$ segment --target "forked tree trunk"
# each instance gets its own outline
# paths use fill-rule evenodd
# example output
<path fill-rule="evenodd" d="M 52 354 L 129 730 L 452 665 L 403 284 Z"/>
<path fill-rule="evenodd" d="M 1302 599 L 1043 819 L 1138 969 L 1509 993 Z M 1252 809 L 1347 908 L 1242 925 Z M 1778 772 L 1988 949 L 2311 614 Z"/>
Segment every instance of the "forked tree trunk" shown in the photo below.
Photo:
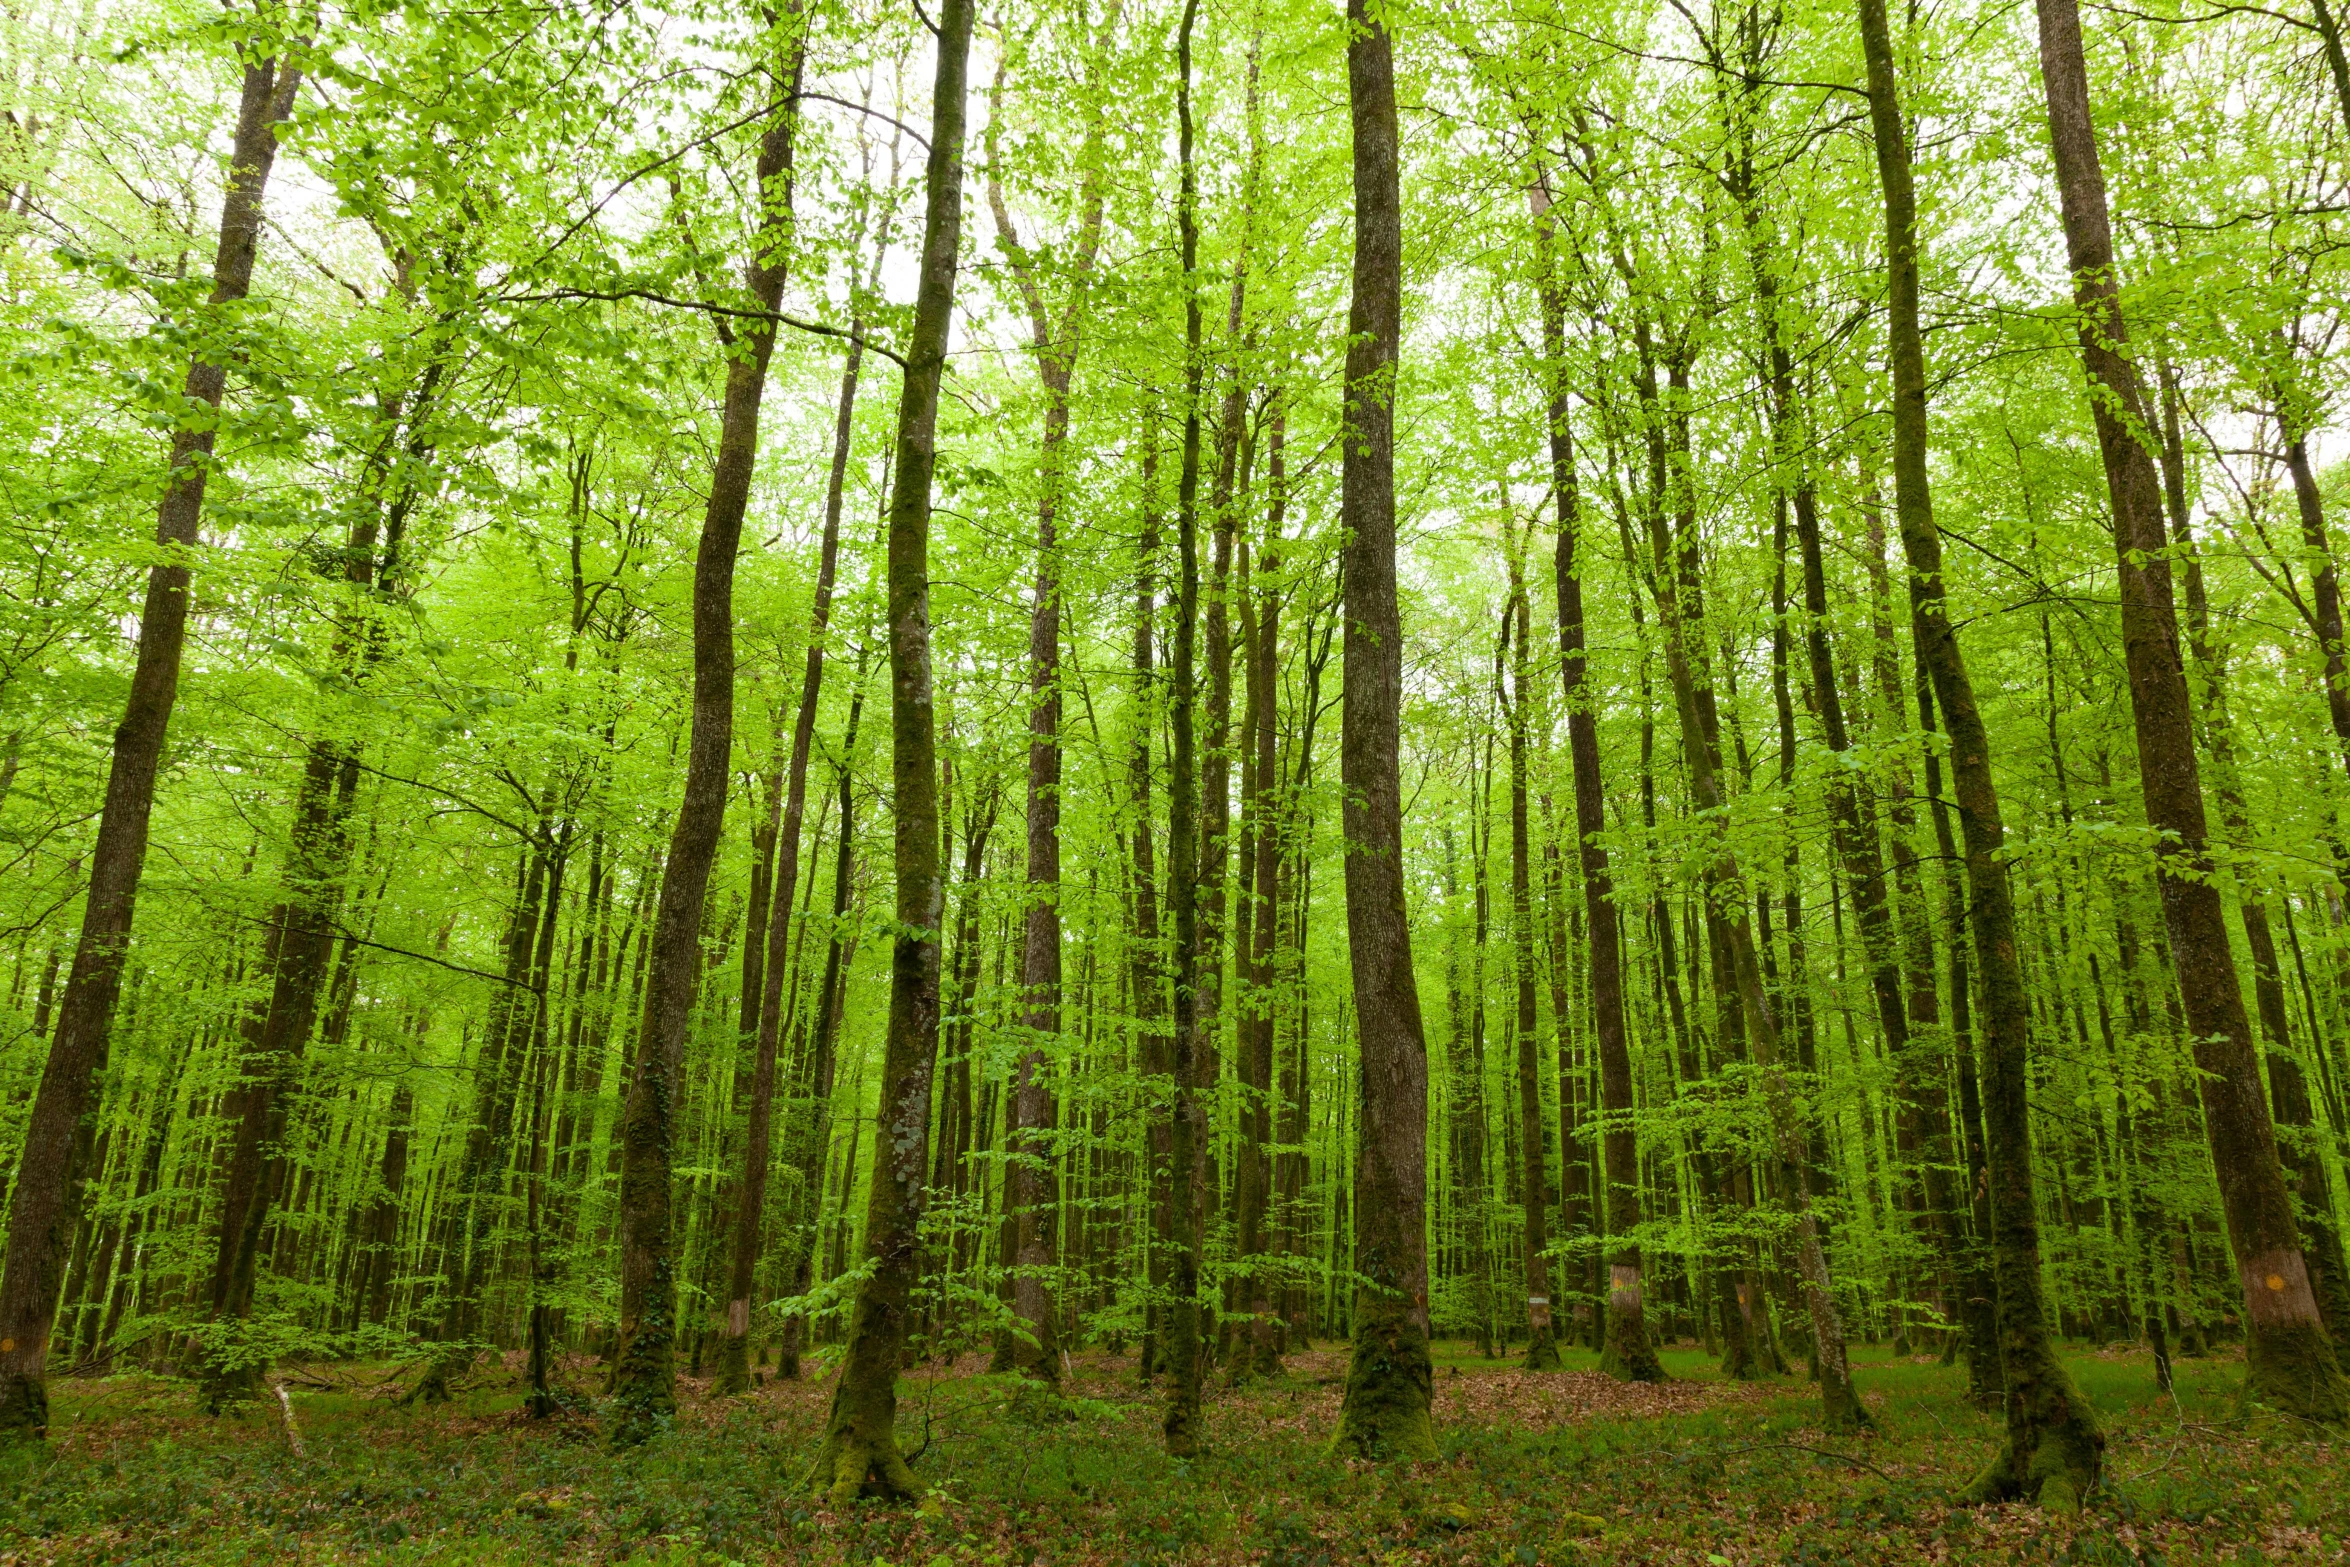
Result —
<path fill-rule="evenodd" d="M 2199 1074 L 2205 1122 L 2245 1306 L 2247 1392 L 2303 1418 L 2332 1423 L 2350 1418 L 2350 1390 L 2325 1333 L 2294 1219 L 2213 866 L 2174 601 L 2160 481 L 2145 439 L 2156 424 L 2127 345 L 2102 168 L 2093 127 L 2077 0 L 2038 0 L 2041 60 L 2080 340 L 2115 527 L 2126 661 L 2146 816 L 2162 836 L 2156 864 L 2166 928 Z"/>
<path fill-rule="evenodd" d="M 932 1072 L 939 1036 L 940 930 L 943 908 L 928 570 L 937 409 L 953 306 L 961 227 L 966 80 L 974 10 L 972 0 L 941 0 L 923 246 L 899 411 L 887 548 L 896 891 L 890 1002 L 866 1220 L 867 1274 L 857 1292 L 845 1358 L 810 1483 L 837 1505 L 867 1494 L 910 1498 L 923 1490 L 901 1455 L 896 1436 L 896 1381 L 905 1354 L 927 1168 Z"/>
<path fill-rule="evenodd" d="M 2004 852 L 2004 832 L 1981 713 L 1947 607 L 1942 557 L 1927 471 L 1927 383 L 1919 316 L 1919 278 L 1914 189 L 1884 0 L 1857 0 L 1867 66 L 1874 145 L 1885 209 L 1896 519 L 1908 559 L 1917 659 L 1928 672 L 1946 733 L 1964 848 L 1970 933 L 1984 1002 L 1983 1121 L 2006 1441 L 1968 1493 L 1977 1500 L 2034 1499 L 2058 1508 L 2076 1507 L 2100 1473 L 2104 1440 L 2094 1414 L 2052 1352 L 2045 1320 L 2028 1102 L 2029 999 L 2025 989 Z"/>
<path fill-rule="evenodd" d="M 1348 0 L 1348 82 L 1353 136 L 1354 254 L 1345 385 L 1342 490 L 1344 615 L 1341 765 L 1347 920 L 1362 1079 L 1353 1195 L 1354 1257 L 1353 1347 L 1334 1447 L 1358 1458 L 1434 1459 L 1425 1227 L 1427 1059 L 1404 894 L 1400 788 L 1401 626 L 1397 594 L 1393 409 L 1401 320 L 1400 152 L 1392 44 L 1384 19 L 1366 0 Z"/>
<path fill-rule="evenodd" d="M 103 1070 L 143 866 L 155 785 L 175 700 L 188 616 L 192 553 L 198 539 L 230 349 L 218 342 L 191 360 L 181 396 L 197 411 L 174 434 L 155 536 L 166 557 L 150 568 L 128 700 L 114 739 L 97 838 L 91 854 L 91 887 L 49 1054 L 31 1110 L 9 1201 L 5 1263 L 0 1265 L 0 1431 L 44 1435 L 47 1422 L 46 1355 L 89 1170 L 95 1123 L 92 1087 Z M 207 337 L 219 330 L 220 307 L 242 300 L 249 292 L 278 132 L 299 92 L 302 71 L 277 55 L 247 61 L 217 238 Z"/>
<path fill-rule="evenodd" d="M 696 557 L 693 599 L 694 687 L 684 791 L 666 859 L 651 946 L 642 1035 L 622 1114 L 619 1346 L 613 1373 L 612 1441 L 619 1446 L 639 1442 L 666 1426 L 674 1410 L 674 1351 L 677 1332 L 671 1206 L 671 1168 L 683 1059 L 701 968 L 700 934 L 707 888 L 723 827 L 729 785 L 735 664 L 732 614 L 734 570 L 757 454 L 760 407 L 776 330 L 773 319 L 753 319 L 738 342 L 724 332 L 727 368 L 720 438 Z M 777 311 L 784 282 L 793 186 L 793 145 L 803 44 L 801 13 L 791 6 L 769 21 L 781 33 L 776 77 L 782 96 L 759 142 L 753 246 L 745 266 L 746 291 L 761 313 Z"/>

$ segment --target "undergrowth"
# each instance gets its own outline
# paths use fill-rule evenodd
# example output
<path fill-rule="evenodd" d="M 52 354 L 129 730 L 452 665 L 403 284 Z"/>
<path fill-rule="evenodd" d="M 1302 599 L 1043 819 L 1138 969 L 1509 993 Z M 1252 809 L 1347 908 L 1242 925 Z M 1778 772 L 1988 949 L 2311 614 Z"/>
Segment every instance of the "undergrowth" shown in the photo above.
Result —
<path fill-rule="evenodd" d="M 675 1430 L 621 1456 L 606 1451 L 587 1400 L 551 1422 L 526 1419 L 512 1372 L 490 1369 L 438 1410 L 397 1407 L 395 1381 L 353 1366 L 289 1372 L 284 1380 L 303 1451 L 295 1453 L 276 1397 L 219 1418 L 198 1416 L 187 1385 L 142 1374 L 59 1385 L 49 1445 L 0 1450 L 0 1564 L 297 1561 L 410 1563 L 641 1562 L 683 1567 L 766 1561 L 923 1567 L 1245 1563 L 1290 1567 L 1603 1563 L 2184 1563 L 2341 1560 L 2350 1525 L 2350 1467 L 2338 1442 L 2237 1406 L 2235 1361 L 2181 1361 L 2177 1396 L 2158 1396 L 2143 1355 L 2077 1352 L 2069 1363 L 2112 1433 L 2107 1481 L 2072 1521 L 2023 1508 L 1967 1509 L 1954 1496 L 1996 1441 L 1995 1417 L 1964 1405 L 1960 1371 L 1863 1351 L 1856 1364 L 1882 1435 L 1830 1440 L 1813 1425 L 1816 1403 L 1799 1380 L 1730 1386 L 1693 1350 L 1668 1351 L 1665 1388 L 1625 1387 L 1598 1376 L 1590 1352 L 1570 1352 L 1564 1374 L 1531 1374 L 1441 1347 L 1436 1384 L 1441 1462 L 1381 1468 L 1329 1458 L 1344 1360 L 1332 1350 L 1293 1355 L 1283 1377 L 1210 1397 L 1207 1456 L 1178 1462 L 1160 1451 L 1158 1396 L 1135 1385 L 1130 1362 L 1080 1356 L 1060 1393 L 962 1367 L 919 1367 L 902 1385 L 903 1436 L 932 1492 L 919 1509 L 820 1507 L 803 1488 L 828 1389 L 819 1384 L 772 1385 L 728 1401 L 686 1384 Z"/>

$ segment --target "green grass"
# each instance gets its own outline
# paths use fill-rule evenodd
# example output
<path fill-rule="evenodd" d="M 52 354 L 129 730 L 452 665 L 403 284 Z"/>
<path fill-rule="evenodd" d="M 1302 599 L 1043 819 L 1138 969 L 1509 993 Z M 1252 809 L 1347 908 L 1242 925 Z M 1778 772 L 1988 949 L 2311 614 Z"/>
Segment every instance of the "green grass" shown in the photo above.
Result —
<path fill-rule="evenodd" d="M 711 1402 L 689 1387 L 675 1431 L 630 1455 L 608 1453 L 589 1417 L 543 1425 L 522 1418 L 512 1376 L 486 1368 L 455 1406 L 427 1412 L 395 1408 L 374 1374 L 341 1367 L 288 1380 L 305 1454 L 291 1450 L 274 1399 L 216 1420 L 197 1415 L 186 1384 L 147 1375 L 61 1385 L 48 1447 L 0 1451 L 0 1563 L 296 1560 L 468 1563 L 578 1561 L 964 1564 L 1225 1562 L 1406 1564 L 2067 1562 L 2335 1561 L 2350 1530 L 2350 1469 L 2339 1446 L 2237 1408 L 2238 1365 L 2224 1358 L 2181 1362 L 2178 1398 L 2157 1397 L 2144 1356 L 2079 1352 L 2069 1362 L 2110 1431 L 2109 1482 L 2078 1521 L 2020 1508 L 1968 1510 L 1950 1500 L 1996 1446 L 1996 1419 L 1963 1405 L 1961 1372 L 1862 1349 L 1855 1371 L 1884 1431 L 1871 1439 L 1829 1440 L 1809 1425 L 1815 1405 L 1798 1380 L 1731 1388 L 1693 1348 L 1665 1352 L 1676 1385 L 1656 1394 L 1597 1379 L 1590 1352 L 1569 1352 L 1565 1376 L 1534 1376 L 1445 1344 L 1437 1356 L 1440 1464 L 1378 1469 L 1328 1458 L 1344 1359 L 1330 1349 L 1296 1357 L 1283 1380 L 1210 1399 L 1208 1457 L 1176 1463 L 1158 1449 L 1156 1396 L 1135 1388 L 1129 1364 L 1086 1356 L 1065 1398 L 1038 1394 L 1004 1378 L 925 1371 L 906 1379 L 901 1422 L 933 1494 L 921 1509 L 820 1509 L 801 1486 L 823 1411 L 823 1386 L 769 1387 L 745 1399 Z"/>

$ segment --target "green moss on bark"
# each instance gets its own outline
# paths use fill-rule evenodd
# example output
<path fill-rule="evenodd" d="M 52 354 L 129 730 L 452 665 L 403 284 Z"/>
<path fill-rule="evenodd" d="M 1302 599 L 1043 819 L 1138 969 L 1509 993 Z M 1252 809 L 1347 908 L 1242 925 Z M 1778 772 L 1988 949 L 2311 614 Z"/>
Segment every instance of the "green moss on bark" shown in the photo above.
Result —
<path fill-rule="evenodd" d="M 40 1440 L 45 1438 L 48 1419 L 48 1402 L 44 1380 L 38 1376 L 19 1373 L 0 1379 L 0 1443 L 12 1440 Z"/>
<path fill-rule="evenodd" d="M 810 1486 L 817 1496 L 839 1507 L 861 1498 L 889 1500 L 916 1500 L 925 1492 L 898 1448 L 895 1431 L 895 1378 L 884 1366 L 854 1363 L 845 1370 L 836 1389 L 823 1443 L 809 1476 Z"/>
<path fill-rule="evenodd" d="M 2294 1323 L 2261 1325 L 2248 1337 L 2245 1401 L 2260 1404 L 2317 1424 L 2338 1427 L 2350 1422 L 2350 1390 L 2326 1333 L 2317 1323 L 2306 1320 Z"/>
<path fill-rule="evenodd" d="M 751 1387 L 749 1344 L 748 1335 L 721 1334 L 719 1354 L 713 1382 L 713 1393 L 720 1396 L 733 1396 L 748 1392 Z"/>
<path fill-rule="evenodd" d="M 1339 1427 L 1331 1449 L 1342 1456 L 1376 1460 L 1427 1461 L 1439 1456 L 1431 1418 L 1432 1371 L 1427 1334 L 1412 1312 L 1398 1304 L 1383 1312 L 1368 1311 L 1359 1303 L 1353 1357 L 1350 1361 Z"/>

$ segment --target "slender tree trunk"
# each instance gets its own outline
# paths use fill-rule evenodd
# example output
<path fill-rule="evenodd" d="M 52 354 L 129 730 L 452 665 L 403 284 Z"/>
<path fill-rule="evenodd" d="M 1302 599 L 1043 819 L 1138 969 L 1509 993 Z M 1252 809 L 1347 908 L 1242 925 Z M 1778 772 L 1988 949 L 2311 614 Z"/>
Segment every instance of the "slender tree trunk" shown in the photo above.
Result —
<path fill-rule="evenodd" d="M 1158 428 L 1153 415 L 1145 428 L 1141 479 L 1144 492 L 1137 560 L 1133 667 L 1136 705 L 1129 772 L 1134 820 L 1131 853 L 1133 941 L 1132 973 L 1138 1065 L 1143 1078 L 1146 1111 L 1171 1094 L 1172 1056 L 1165 1025 L 1152 799 L 1152 735 L 1160 711 L 1154 671 L 1154 623 L 1156 616 L 1156 572 L 1160 541 L 1157 480 Z M 1137 1361 L 1138 1375 L 1147 1382 L 1164 1359 L 1164 1322 L 1171 1221 L 1169 1182 L 1171 1120 L 1151 1112 L 1144 1133 L 1144 1330 Z"/>
<path fill-rule="evenodd" d="M 1984 1005 L 1983 1115 L 1988 1201 L 2006 1431 L 2004 1446 L 1968 1493 L 1977 1500 L 2036 1499 L 2058 1509 L 2074 1509 L 2100 1473 L 2104 1440 L 2093 1413 L 2053 1354 L 2045 1322 L 2028 1097 L 2029 1002 L 2020 960 L 2001 818 L 1985 729 L 1966 664 L 1948 613 L 1939 533 L 1934 522 L 1927 467 L 1928 425 L 1912 175 L 1884 0 L 1857 0 L 1870 89 L 1872 132 L 1886 216 L 1895 508 L 1911 575 L 1912 618 L 1919 664 L 1928 671 L 1946 732 L 1964 845 L 1969 923 Z"/>
<path fill-rule="evenodd" d="M 2122 602 L 2123 638 L 2146 813 L 2163 838 L 2155 860 L 2174 968 L 2200 1077 L 2206 1131 L 2217 1171 L 2245 1306 L 2247 1389 L 2251 1396 L 2307 1418 L 2335 1423 L 2350 1417 L 2350 1391 L 2324 1329 L 2298 1235 L 2227 930 L 2223 894 L 2213 876 L 2201 782 L 2174 603 L 2160 484 L 2146 440 L 2154 418 L 2128 348 L 2101 164 L 2092 119 L 2076 0 L 2037 0 L 2042 68 L 2082 351 L 2114 519 Z"/>
<path fill-rule="evenodd" d="M 895 1432 L 896 1380 L 905 1352 L 927 1166 L 932 1069 L 939 1035 L 940 923 L 943 915 L 928 568 L 937 407 L 954 298 L 961 225 L 965 90 L 974 9 L 971 0 L 941 0 L 924 237 L 900 406 L 887 553 L 896 896 L 890 1004 L 866 1223 L 868 1273 L 858 1290 L 847 1351 L 810 1483 L 838 1505 L 868 1492 L 907 1498 L 923 1490 L 900 1454 Z"/>
<path fill-rule="evenodd" d="M 1594 699 L 1584 693 L 1588 669 L 1581 564 L 1581 519 L 1565 365 L 1565 297 L 1552 272 L 1547 195 L 1538 188 L 1544 345 L 1549 363 L 1546 410 L 1557 533 L 1554 562 L 1556 607 L 1588 945 L 1591 1013 L 1600 1070 L 1601 1104 L 1611 1120 L 1603 1140 L 1606 1187 L 1603 1212 L 1611 1244 L 1602 1370 L 1625 1381 L 1656 1382 L 1666 1378 L 1645 1326 L 1642 1252 L 1634 1237 L 1642 1220 L 1632 1078 L 1625 1022 L 1621 934 L 1608 855 L 1598 836 L 1606 830 L 1605 800 Z"/>
<path fill-rule="evenodd" d="M 763 1248 L 765 1195 L 771 1157 L 774 1089 L 783 1024 L 783 990 L 790 964 L 792 908 L 805 815 L 807 771 L 823 684 L 825 651 L 832 606 L 840 528 L 863 349 L 862 341 L 852 341 L 845 361 L 838 400 L 808 644 L 778 827 L 771 909 L 763 923 L 765 948 L 756 995 L 756 1043 L 742 1174 L 732 1234 L 726 1316 L 714 1391 L 724 1395 L 748 1390 L 751 1297 Z"/>
<path fill-rule="evenodd" d="M 1425 1232 L 1427 1059 L 1405 901 L 1401 835 L 1400 729 L 1402 654 L 1396 568 L 1393 413 L 1401 321 L 1400 149 L 1391 40 L 1384 19 L 1363 0 L 1349 0 L 1348 78 L 1353 137 L 1354 253 L 1346 371 L 1342 483 L 1344 606 L 1342 741 L 1346 902 L 1361 1077 L 1353 1199 L 1354 1259 L 1353 1345 L 1335 1447 L 1363 1458 L 1435 1458 Z"/>
<path fill-rule="evenodd" d="M 1871 1423 L 1850 1382 L 1841 1320 L 1811 1199 L 1812 1175 L 1805 1126 L 1788 1084 L 1777 1021 L 1764 986 L 1736 853 L 1717 827 L 1706 872 L 1709 922 L 1715 933 L 1717 972 L 1730 1011 L 1741 1017 L 1756 1065 L 1795 1224 L 1795 1248 L 1810 1320 L 1824 1419 L 1831 1428 L 1863 1427 Z M 1719 730 L 1711 687 L 1702 674 L 1704 612 L 1697 593 L 1700 578 L 1692 488 L 1685 439 L 1676 437 L 1673 474 L 1678 541 L 1667 535 L 1664 505 L 1649 509 L 1652 558 L 1650 585 L 1656 598 L 1669 678 L 1675 692 L 1694 809 L 1718 822 L 1727 802 L 1719 778 Z M 1669 365 L 1673 401 L 1667 417 L 1685 423 L 1687 395 L 1686 347 L 1680 347 Z M 1750 1283 L 1741 1299 L 1759 1309 Z"/>
<path fill-rule="evenodd" d="M 1198 272 L 1197 186 L 1192 109 L 1193 38 L 1199 0 L 1187 0 L 1178 36 L 1179 227 L 1186 317 L 1184 424 L 1178 491 L 1179 582 L 1172 648 L 1169 869 L 1168 897 L 1174 955 L 1169 1162 L 1167 1298 L 1161 1352 L 1171 1379 L 1162 1437 L 1171 1456 L 1190 1457 L 1202 1451 L 1199 1404 L 1202 1373 L 1199 1273 L 1202 1259 L 1208 1128 L 1199 1063 L 1199 792 L 1196 732 L 1196 636 L 1199 586 L 1198 501 L 1204 368 Z"/>
<path fill-rule="evenodd" d="M 44 1375 L 49 1340 L 86 1183 L 95 1128 L 93 1085 L 104 1069 L 111 1021 L 127 954 L 159 768 L 176 695 L 188 616 L 192 552 L 197 544 L 231 348 L 215 342 L 190 360 L 182 402 L 197 410 L 173 436 L 167 488 L 158 508 L 156 538 L 165 555 L 149 572 L 135 663 L 123 719 L 115 733 L 91 871 L 90 892 L 47 1060 L 31 1110 L 10 1198 L 4 1265 L 0 1267 L 0 1432 L 46 1435 L 47 1403 Z M 301 69 L 279 55 L 261 56 L 259 38 L 245 69 L 218 233 L 205 336 L 220 332 L 221 310 L 249 293 L 277 136 L 300 88 Z"/>
<path fill-rule="evenodd" d="M 1249 1342 L 1234 1375 L 1270 1376 L 1279 1371 L 1280 1327 L 1272 1257 L 1287 1248 L 1281 1214 L 1275 1210 L 1281 1191 L 1279 1158 L 1267 1150 L 1275 1140 L 1276 1106 L 1295 1094 L 1295 1083 L 1276 1084 L 1277 1009 L 1273 993 L 1277 932 L 1281 917 L 1281 858 L 1286 851 L 1275 742 L 1278 696 L 1280 598 L 1276 585 L 1287 495 L 1285 412 L 1279 387 L 1269 393 L 1268 446 L 1268 505 L 1264 544 L 1256 564 L 1258 587 L 1248 621 L 1248 732 L 1254 739 L 1248 767 L 1254 788 L 1244 783 L 1244 813 L 1249 851 L 1243 860 L 1251 939 L 1243 955 L 1246 1004 L 1242 1012 L 1243 1056 L 1241 1255 L 1251 1261 L 1245 1283 Z"/>
<path fill-rule="evenodd" d="M 1504 619 L 1511 661 L 1506 713 L 1510 731 L 1511 839 L 1511 910 L 1516 1002 L 1514 1018 L 1523 1222 L 1523 1259 L 1528 1337 L 1525 1365 L 1530 1370 L 1561 1369 L 1554 1334 L 1552 1297 L 1549 1279 L 1547 1217 L 1549 1196 L 1538 1043 L 1538 983 L 1536 974 L 1528 786 L 1529 668 L 1530 613 L 1526 593 L 1523 546 L 1513 538 L 1506 547 L 1511 592 Z M 1576 1153 L 1571 1143 L 1562 1143 L 1562 1162 L 1572 1164 Z M 1573 1085 L 1562 1075 L 1561 1098 L 1573 1093 Z"/>
<path fill-rule="evenodd" d="M 850 917 L 854 868 L 855 792 L 852 764 L 863 705 L 861 657 L 858 689 L 852 696 L 835 782 L 839 820 L 833 872 L 833 895 L 825 964 L 812 1002 L 815 1014 L 798 1076 L 802 1118 L 794 1132 L 789 1162 L 802 1172 L 796 1226 L 805 1232 L 792 1249 L 784 1292 L 794 1300 L 804 1299 L 811 1287 L 820 1248 L 826 1154 L 830 1145 L 836 1047 L 845 987 L 844 968 L 853 956 L 854 929 Z M 783 1380 L 797 1380 L 809 1326 L 804 1310 L 787 1314 L 777 1351 L 776 1376 Z M 984 851 L 985 828 L 979 833 L 979 848 Z M 845 1209 L 849 1194 L 845 1189 L 840 1196 Z"/>
<path fill-rule="evenodd" d="M 757 455 L 760 406 L 776 332 L 772 321 L 754 320 L 738 341 L 726 333 L 726 386 L 719 445 L 696 558 L 693 601 L 694 693 L 685 785 L 666 860 L 652 939 L 642 1037 L 623 1112 L 619 1350 L 613 1370 L 613 1444 L 632 1445 L 666 1427 L 674 1411 L 674 1353 L 677 1330 L 671 1204 L 671 1172 L 685 1048 L 701 969 L 700 937 L 707 887 L 723 828 L 731 755 L 735 661 L 732 606 L 735 562 Z M 747 293 L 761 312 L 774 312 L 781 301 L 792 209 L 794 137 L 803 46 L 801 13 L 794 5 L 775 18 L 779 101 L 760 139 L 756 170 L 760 222 L 744 274 Z"/>

